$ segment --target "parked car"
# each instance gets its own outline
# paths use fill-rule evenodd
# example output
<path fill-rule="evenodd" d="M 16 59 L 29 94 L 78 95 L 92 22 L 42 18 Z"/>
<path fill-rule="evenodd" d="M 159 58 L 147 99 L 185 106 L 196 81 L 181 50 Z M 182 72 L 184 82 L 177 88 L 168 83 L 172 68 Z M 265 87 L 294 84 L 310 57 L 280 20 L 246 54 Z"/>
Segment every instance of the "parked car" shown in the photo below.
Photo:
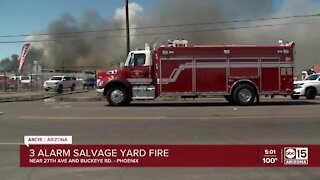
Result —
<path fill-rule="evenodd" d="M 30 74 L 28 75 L 22 75 L 14 76 L 10 78 L 11 80 L 17 88 L 20 87 L 27 89 L 30 88 L 31 84 L 31 82 L 33 82 L 34 81 L 36 77 L 34 77 Z"/>
<path fill-rule="evenodd" d="M 14 76 L 9 79 L 13 80 L 21 81 L 22 76 Z"/>
<path fill-rule="evenodd" d="M 311 75 L 305 79 L 301 81 L 294 81 L 294 93 L 292 96 L 293 99 L 297 99 L 301 96 L 305 96 L 308 99 L 316 99 L 314 98 L 318 95 L 320 95 L 320 73 L 318 74 Z"/>
<path fill-rule="evenodd" d="M 30 88 L 32 80 L 32 77 L 30 76 L 22 76 L 20 82 L 21 82 L 21 86 L 24 88 Z"/>
<path fill-rule="evenodd" d="M 18 76 L 14 76 L 10 78 L 11 80 L 15 81 L 19 81 L 19 83 L 25 83 L 23 84 L 30 83 L 32 79 L 31 76 L 24 76 L 20 75 Z"/>
<path fill-rule="evenodd" d="M 75 77 L 65 76 L 54 76 L 49 79 L 50 80 L 45 81 L 43 85 L 46 91 L 51 90 L 49 89 L 54 90 L 60 92 L 64 91 L 62 90 L 70 87 L 71 91 L 74 91 L 76 86 L 76 79 Z"/>
<path fill-rule="evenodd" d="M 8 89 L 12 89 L 16 87 L 15 86 L 13 82 L 9 77 L 2 75 L 0 75 L 0 89 L 4 89 L 4 88 Z"/>
<path fill-rule="evenodd" d="M 96 88 L 96 78 L 94 77 L 86 77 L 83 81 L 83 89 L 91 87 L 93 89 L 95 86 Z"/>
<path fill-rule="evenodd" d="M 32 76 L 22 76 L 20 81 L 21 81 L 22 84 L 30 84 L 32 80 L 31 77 Z"/>

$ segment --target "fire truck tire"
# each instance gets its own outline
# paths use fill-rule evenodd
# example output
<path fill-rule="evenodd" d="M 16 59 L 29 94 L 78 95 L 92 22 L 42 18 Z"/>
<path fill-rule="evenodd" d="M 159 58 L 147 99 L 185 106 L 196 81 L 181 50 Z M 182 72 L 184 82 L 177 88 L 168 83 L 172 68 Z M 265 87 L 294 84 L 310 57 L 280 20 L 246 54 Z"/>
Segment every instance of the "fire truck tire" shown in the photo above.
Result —
<path fill-rule="evenodd" d="M 306 94 L 305 95 L 307 99 L 315 99 L 316 95 L 317 94 L 316 89 L 311 87 L 312 88 L 308 88 L 306 91 Z"/>
<path fill-rule="evenodd" d="M 233 97 L 230 95 L 226 95 L 228 96 L 224 96 L 225 98 L 228 102 L 233 104 L 234 102 Z"/>
<path fill-rule="evenodd" d="M 106 96 L 108 102 L 110 106 L 116 106 L 127 105 L 129 102 L 129 98 L 128 93 L 126 89 L 120 86 L 114 86 L 116 87 L 112 87 L 107 91 Z"/>
<path fill-rule="evenodd" d="M 232 96 L 235 103 L 235 104 L 240 105 L 252 105 L 254 102 L 256 95 L 255 91 L 254 91 L 253 87 L 247 84 L 242 84 L 238 86 L 237 86 L 233 92 Z"/>

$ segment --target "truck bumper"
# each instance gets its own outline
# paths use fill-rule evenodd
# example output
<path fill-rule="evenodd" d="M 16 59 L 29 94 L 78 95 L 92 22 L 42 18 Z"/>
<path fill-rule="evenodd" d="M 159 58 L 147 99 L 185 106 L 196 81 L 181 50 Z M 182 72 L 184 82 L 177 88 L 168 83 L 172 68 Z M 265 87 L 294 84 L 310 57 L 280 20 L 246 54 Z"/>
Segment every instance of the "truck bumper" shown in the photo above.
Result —
<path fill-rule="evenodd" d="M 99 96 L 103 96 L 104 89 L 102 88 L 103 89 L 98 89 L 97 87 L 96 92 L 97 92 Z"/>
<path fill-rule="evenodd" d="M 50 89 L 57 90 L 58 89 L 58 85 L 44 85 L 43 87 L 46 89 Z"/>

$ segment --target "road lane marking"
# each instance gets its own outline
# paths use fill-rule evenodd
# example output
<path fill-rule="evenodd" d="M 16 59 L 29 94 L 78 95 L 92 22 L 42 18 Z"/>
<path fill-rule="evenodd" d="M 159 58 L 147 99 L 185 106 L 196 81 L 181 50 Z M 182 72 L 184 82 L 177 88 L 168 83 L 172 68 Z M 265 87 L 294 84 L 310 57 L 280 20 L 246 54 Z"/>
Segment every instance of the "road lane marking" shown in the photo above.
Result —
<path fill-rule="evenodd" d="M 206 116 L 200 117 L 202 116 L 192 117 L 183 117 L 161 116 L 149 116 L 151 117 L 143 116 L 110 116 L 106 117 L 102 116 L 90 116 L 86 117 L 80 116 L 63 116 L 59 117 L 53 116 L 20 116 L 17 118 L 22 119 L 44 120 L 203 120 L 224 119 L 268 119 L 279 118 L 283 119 L 292 118 L 320 118 L 320 115 L 303 115 L 295 116 L 291 115 L 289 116 Z"/>
<path fill-rule="evenodd" d="M 63 109 L 70 108 L 73 106 L 69 105 L 65 105 L 63 106 L 57 105 L 50 108 L 51 109 Z"/>
<path fill-rule="evenodd" d="M 74 116 L 66 116 L 62 117 L 50 116 L 20 116 L 17 118 L 22 119 L 26 119 L 43 120 L 41 119 L 48 120 L 92 120 L 90 119 L 99 120 L 119 120 L 123 119 L 138 120 L 149 120 L 147 119 L 158 120 L 165 119 L 168 117 L 159 117 L 154 116 L 152 117 L 127 117 L 123 116 L 107 117 L 101 116 L 103 117 L 86 117 L 80 116 L 82 117 Z"/>
<path fill-rule="evenodd" d="M 3 115 L 4 113 L 5 112 L 0 112 L 0 115 Z"/>

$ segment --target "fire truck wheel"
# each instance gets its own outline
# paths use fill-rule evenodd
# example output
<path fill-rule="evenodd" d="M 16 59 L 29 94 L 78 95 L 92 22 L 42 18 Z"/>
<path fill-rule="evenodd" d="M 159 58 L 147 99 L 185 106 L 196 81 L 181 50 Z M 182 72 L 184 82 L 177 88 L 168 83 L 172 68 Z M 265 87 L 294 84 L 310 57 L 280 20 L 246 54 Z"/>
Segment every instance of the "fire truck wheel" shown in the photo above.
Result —
<path fill-rule="evenodd" d="M 107 100 L 109 104 L 109 105 L 113 106 L 124 105 L 128 104 L 129 100 L 127 91 L 123 88 L 121 87 L 117 87 L 117 86 L 109 89 L 107 93 Z"/>
<path fill-rule="evenodd" d="M 246 84 L 242 84 L 235 88 L 235 89 L 232 95 L 233 97 L 234 102 L 239 105 L 250 105 L 254 103 L 255 97 L 256 95 L 254 90 L 251 85 Z"/>
<path fill-rule="evenodd" d="M 315 99 L 315 97 L 317 93 L 315 88 L 309 88 L 306 90 L 306 94 L 305 94 L 307 99 Z"/>

